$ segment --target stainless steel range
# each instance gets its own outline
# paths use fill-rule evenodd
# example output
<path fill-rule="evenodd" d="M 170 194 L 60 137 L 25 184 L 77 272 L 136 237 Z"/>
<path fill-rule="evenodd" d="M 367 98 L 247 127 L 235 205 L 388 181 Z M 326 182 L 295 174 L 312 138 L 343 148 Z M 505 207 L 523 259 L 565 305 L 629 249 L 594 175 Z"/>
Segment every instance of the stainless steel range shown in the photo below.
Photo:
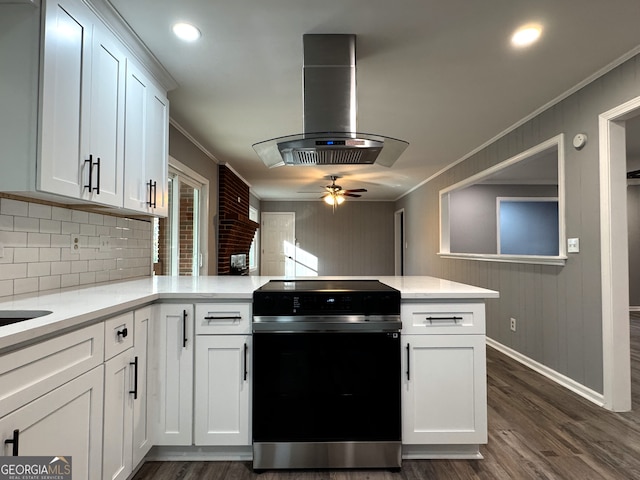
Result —
<path fill-rule="evenodd" d="M 254 470 L 282 468 L 401 468 L 401 404 L 400 292 L 376 280 L 285 280 L 269 282 L 253 293 L 253 313 L 253 466 Z"/>

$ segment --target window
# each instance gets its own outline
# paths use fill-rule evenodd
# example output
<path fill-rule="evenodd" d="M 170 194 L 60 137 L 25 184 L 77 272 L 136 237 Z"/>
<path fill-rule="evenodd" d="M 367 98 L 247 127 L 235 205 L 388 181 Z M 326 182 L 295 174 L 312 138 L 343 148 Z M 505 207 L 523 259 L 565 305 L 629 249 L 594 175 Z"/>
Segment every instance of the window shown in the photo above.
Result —
<path fill-rule="evenodd" d="M 461 258 L 522 263 L 562 264 L 566 259 L 564 216 L 564 148 L 563 135 L 559 135 L 471 177 L 440 191 L 440 256 L 447 258 Z"/>
<path fill-rule="evenodd" d="M 170 157 L 168 193 L 169 201 L 169 213 L 167 218 L 155 219 L 154 232 L 154 273 L 161 275 L 168 275 L 197 276 L 206 273 L 207 236 L 206 219 L 208 215 L 208 181 L 198 174 Z"/>

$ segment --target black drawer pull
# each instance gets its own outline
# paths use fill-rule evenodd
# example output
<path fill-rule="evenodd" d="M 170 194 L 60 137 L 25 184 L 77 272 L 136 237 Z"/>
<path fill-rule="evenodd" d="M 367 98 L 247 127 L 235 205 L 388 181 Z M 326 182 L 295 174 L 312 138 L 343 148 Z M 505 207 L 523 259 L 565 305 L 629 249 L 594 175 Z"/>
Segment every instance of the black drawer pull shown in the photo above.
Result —
<path fill-rule="evenodd" d="M 451 317 L 426 317 L 427 322 L 428 320 L 432 325 L 433 321 L 442 321 L 453 320 L 457 325 L 458 320 L 463 320 L 463 317 L 453 316 L 449 316 Z"/>
<path fill-rule="evenodd" d="M 205 316 L 204 319 L 209 321 L 214 320 L 240 320 L 243 318 L 239 315 L 235 316 Z"/>
<path fill-rule="evenodd" d="M 4 443 L 6 444 L 4 445 L 12 444 L 12 455 L 15 456 L 19 456 L 19 431 L 20 430 L 16 429 L 13 431 L 13 435 L 11 439 L 6 439 Z"/>
<path fill-rule="evenodd" d="M 126 327 L 125 327 L 121 330 L 116 331 L 117 336 L 119 337 L 126 338 L 128 335 L 128 331 Z"/>
<path fill-rule="evenodd" d="M 410 345 L 408 342 L 406 347 L 407 353 L 407 371 L 406 369 L 407 380 L 410 380 Z"/>

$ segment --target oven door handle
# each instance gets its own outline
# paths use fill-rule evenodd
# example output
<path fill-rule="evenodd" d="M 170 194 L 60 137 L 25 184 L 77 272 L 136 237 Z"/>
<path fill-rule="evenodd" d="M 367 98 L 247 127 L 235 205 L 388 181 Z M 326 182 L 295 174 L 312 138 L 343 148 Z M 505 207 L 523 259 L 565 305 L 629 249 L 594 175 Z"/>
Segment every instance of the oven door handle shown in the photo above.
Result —
<path fill-rule="evenodd" d="M 407 355 L 407 368 L 406 373 L 407 377 L 407 381 L 410 381 L 410 345 L 408 342 L 406 347 Z"/>

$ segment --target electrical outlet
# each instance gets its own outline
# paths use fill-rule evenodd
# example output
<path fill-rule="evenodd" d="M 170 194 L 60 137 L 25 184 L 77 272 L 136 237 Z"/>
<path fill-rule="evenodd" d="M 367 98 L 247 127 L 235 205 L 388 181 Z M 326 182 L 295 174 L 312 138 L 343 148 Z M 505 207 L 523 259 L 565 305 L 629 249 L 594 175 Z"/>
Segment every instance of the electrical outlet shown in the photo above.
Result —
<path fill-rule="evenodd" d="M 111 250 L 110 237 L 111 236 L 105 235 L 101 235 L 100 238 L 99 251 L 102 252 L 107 252 Z"/>
<path fill-rule="evenodd" d="M 73 236 L 72 234 L 71 238 L 71 242 L 70 247 L 72 252 L 76 252 L 79 251 L 80 247 L 79 238 L 78 236 Z"/>
<path fill-rule="evenodd" d="M 516 332 L 517 327 L 516 323 L 516 319 L 514 318 L 510 318 L 510 330 L 514 332 Z"/>

